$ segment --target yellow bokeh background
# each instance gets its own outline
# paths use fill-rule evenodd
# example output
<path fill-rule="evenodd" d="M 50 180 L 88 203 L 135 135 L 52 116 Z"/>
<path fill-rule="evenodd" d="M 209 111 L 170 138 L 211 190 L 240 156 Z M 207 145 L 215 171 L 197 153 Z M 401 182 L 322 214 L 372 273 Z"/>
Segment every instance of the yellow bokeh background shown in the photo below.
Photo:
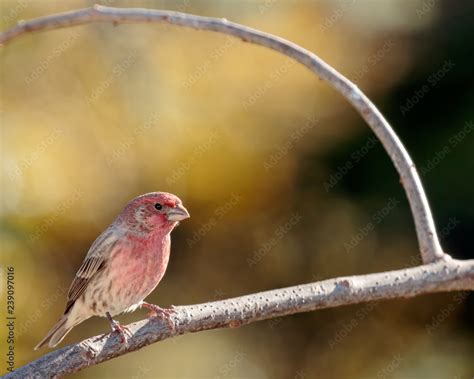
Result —
<path fill-rule="evenodd" d="M 90 244 L 132 198 L 148 191 L 170 191 L 181 198 L 193 216 L 173 232 L 172 256 L 167 275 L 149 300 L 163 306 L 198 303 L 328 278 L 411 266 L 417 262 L 417 244 L 409 209 L 393 166 L 377 143 L 357 160 L 352 154 L 360 152 L 372 135 L 359 116 L 340 95 L 304 67 L 275 52 L 224 35 L 160 24 L 122 25 L 92 24 L 26 35 L 1 48 L 1 237 L 2 279 L 7 266 L 15 267 L 16 334 L 16 368 L 47 352 L 31 350 L 64 311 L 65 293 Z M 472 297 L 446 294 L 320 311 L 246 326 L 235 330 L 209 331 L 167 340 L 75 374 L 77 378 L 465 378 L 473 376 L 474 330 L 465 315 L 473 310 Z M 451 12 L 462 12 L 462 3 L 451 7 L 445 2 L 391 0 L 371 1 L 114 1 L 98 2 L 110 6 L 167 9 L 229 19 L 286 38 L 314 52 L 352 80 L 383 110 L 401 133 L 418 163 L 426 162 L 465 121 L 470 108 L 466 105 L 438 119 L 435 98 L 450 95 L 441 86 L 465 82 L 462 59 L 405 118 L 399 107 L 444 60 L 441 49 L 426 52 L 425 41 Z M 90 1 L 2 0 L 0 24 L 3 31 L 17 21 L 93 5 Z M 440 168 L 446 171 L 425 177 L 440 227 L 464 208 L 468 197 L 450 200 L 453 208 L 443 208 L 440 177 L 460 166 L 454 157 L 473 146 L 470 135 Z M 76 327 L 62 344 L 69 344 L 108 330 L 107 320 L 96 318 Z M 347 245 L 394 196 L 398 201 L 396 208 L 350 249 Z M 354 166 L 329 188 L 327 183 L 349 160 Z M 298 220 L 281 238 L 275 235 L 296 213 Z M 145 317 L 142 311 L 119 318 L 127 323 Z M 463 227 L 471 228 L 474 217 L 466 211 Z M 445 240 L 451 246 L 463 246 L 447 234 Z M 433 332 L 429 328 L 438 316 L 443 318 Z M 434 132 L 428 134 L 423 125 L 432 123 Z M 460 17 L 458 25 L 469 25 Z"/>

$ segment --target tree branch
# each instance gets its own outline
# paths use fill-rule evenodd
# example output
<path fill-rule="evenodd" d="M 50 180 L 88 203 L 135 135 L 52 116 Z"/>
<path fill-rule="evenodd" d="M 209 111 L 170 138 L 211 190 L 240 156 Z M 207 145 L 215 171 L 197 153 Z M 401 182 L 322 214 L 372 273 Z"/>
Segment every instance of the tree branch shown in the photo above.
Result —
<path fill-rule="evenodd" d="M 421 254 L 424 265 L 413 268 L 382 273 L 339 278 L 293 287 L 254 294 L 237 298 L 197 305 L 177 307 L 174 317 L 176 328 L 172 330 L 156 321 L 143 320 L 127 326 L 134 334 L 127 347 L 122 346 L 116 337 L 108 335 L 97 336 L 53 352 L 18 369 L 5 377 L 17 378 L 62 376 L 139 349 L 152 343 L 179 335 L 203 330 L 237 326 L 261 320 L 319 309 L 379 300 L 412 297 L 423 294 L 447 291 L 474 290 L 474 260 L 458 261 L 443 253 L 436 231 L 434 222 L 420 178 L 410 157 L 397 135 L 375 106 L 359 89 L 356 85 L 308 50 L 281 38 L 222 19 L 209 18 L 170 11 L 96 6 L 90 8 L 52 15 L 28 21 L 22 21 L 16 26 L 0 34 L 0 44 L 5 45 L 24 34 L 96 22 L 126 23 L 163 22 L 181 26 L 224 33 L 279 52 L 301 63 L 343 95 L 361 115 L 379 139 L 390 157 L 399 173 L 409 201 L 415 224 Z"/>
<path fill-rule="evenodd" d="M 170 11 L 133 8 L 117 8 L 95 5 L 94 7 L 56 14 L 28 21 L 20 21 L 18 25 L 0 34 L 0 45 L 4 45 L 26 33 L 43 31 L 96 22 L 110 22 L 115 24 L 126 23 L 140 23 L 163 22 L 196 29 L 214 31 L 234 36 L 248 42 L 263 46 L 279 52 L 292 58 L 304 65 L 342 94 L 353 106 L 369 125 L 384 147 L 399 173 L 409 201 L 415 224 L 419 244 L 423 262 L 428 263 L 443 258 L 443 252 L 437 234 L 431 211 L 418 174 L 414 164 L 405 148 L 389 124 L 375 106 L 359 89 L 356 85 L 318 57 L 311 52 L 287 40 L 235 23 L 226 20 L 199 16 Z"/>
<path fill-rule="evenodd" d="M 195 305 L 177 307 L 173 319 L 176 325 L 175 330 L 171 330 L 166 322 L 151 320 L 143 320 L 127 325 L 133 335 L 127 348 L 122 345 L 118 336 L 109 334 L 92 337 L 81 342 L 50 353 L 16 370 L 4 378 L 41 378 L 60 377 L 142 348 L 155 342 L 174 337 L 178 335 L 205 330 L 240 326 L 254 322 L 302 312 L 372 301 L 400 298 L 408 298 L 420 295 L 445 291 L 474 290 L 474 260 L 463 261 L 448 259 L 426 265 L 395 271 L 337 278 L 313 283 L 253 294 L 235 298 Z"/>

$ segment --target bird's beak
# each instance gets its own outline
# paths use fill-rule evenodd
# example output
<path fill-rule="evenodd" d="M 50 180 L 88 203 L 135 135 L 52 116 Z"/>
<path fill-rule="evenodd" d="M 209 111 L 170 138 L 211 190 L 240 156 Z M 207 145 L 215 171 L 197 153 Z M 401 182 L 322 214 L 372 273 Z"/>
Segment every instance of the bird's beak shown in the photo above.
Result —
<path fill-rule="evenodd" d="M 169 221 L 180 221 L 186 219 L 190 217 L 189 213 L 183 205 L 177 205 L 176 207 L 171 209 L 167 214 L 167 217 Z"/>

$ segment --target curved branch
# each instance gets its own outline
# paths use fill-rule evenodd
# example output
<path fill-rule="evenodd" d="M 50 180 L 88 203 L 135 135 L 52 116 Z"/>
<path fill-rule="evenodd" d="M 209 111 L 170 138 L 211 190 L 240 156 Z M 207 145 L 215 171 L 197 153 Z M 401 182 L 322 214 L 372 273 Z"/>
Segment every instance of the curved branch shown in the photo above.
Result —
<path fill-rule="evenodd" d="M 128 23 L 163 22 L 196 29 L 214 31 L 234 36 L 248 42 L 263 46 L 279 52 L 292 58 L 304 65 L 342 94 L 353 106 L 369 125 L 384 147 L 394 164 L 400 176 L 409 201 L 415 224 L 422 259 L 424 263 L 433 262 L 444 257 L 428 202 L 415 166 L 404 146 L 389 124 L 371 101 L 361 92 L 357 86 L 313 53 L 293 43 L 278 37 L 222 19 L 211 18 L 170 11 L 133 8 L 117 8 L 95 5 L 94 7 L 56 14 L 28 21 L 22 21 L 16 26 L 0 34 L 0 45 L 4 45 L 26 33 L 43 31 L 96 22 Z"/>
<path fill-rule="evenodd" d="M 148 22 L 163 22 L 198 29 L 220 32 L 272 49 L 290 57 L 304 65 L 342 94 L 362 116 L 382 143 L 399 173 L 408 198 L 413 215 L 422 258 L 424 265 L 408 269 L 372 274 L 339 278 L 203 304 L 178 307 L 173 317 L 176 327 L 172 330 L 156 321 L 144 320 L 128 325 L 133 334 L 128 346 L 122 346 L 118 338 L 108 335 L 92 337 L 81 342 L 50 353 L 14 371 L 5 378 L 43 377 L 62 376 L 139 349 L 152 343 L 179 335 L 204 330 L 238 326 L 262 320 L 319 309 L 379 300 L 412 297 L 423 294 L 447 291 L 474 290 L 474 260 L 458 261 L 443 253 L 440 245 L 431 212 L 419 176 L 409 155 L 393 130 L 372 102 L 350 81 L 314 54 L 286 40 L 226 20 L 203 17 L 168 11 L 93 6 L 95 7 L 57 14 L 20 23 L 15 27 L 0 34 L 0 44 L 4 45 L 26 33 L 60 28 L 95 22 L 129 23 Z"/>
<path fill-rule="evenodd" d="M 77 344 L 68 346 L 48 354 L 6 375 L 5 379 L 38 377 L 45 378 L 63 376 L 142 348 L 155 342 L 174 337 L 178 335 L 205 330 L 239 326 L 259 321 L 302 312 L 372 301 L 400 298 L 408 298 L 424 294 L 449 291 L 474 289 L 474 260 L 461 261 L 448 259 L 430 264 L 402 270 L 332 279 L 313 283 L 258 293 L 230 299 L 195 305 L 176 307 L 173 319 L 176 326 L 174 330 L 170 329 L 168 323 L 152 320 L 142 320 L 126 326 L 134 334 L 126 348 L 122 345 L 117 335 L 102 335 L 89 338 Z"/>

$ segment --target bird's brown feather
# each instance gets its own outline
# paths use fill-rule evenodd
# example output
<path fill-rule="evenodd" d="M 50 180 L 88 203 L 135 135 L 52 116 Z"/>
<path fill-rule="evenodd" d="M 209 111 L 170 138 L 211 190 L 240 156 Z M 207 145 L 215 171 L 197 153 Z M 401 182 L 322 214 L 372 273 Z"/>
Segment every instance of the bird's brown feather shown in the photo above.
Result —
<path fill-rule="evenodd" d="M 91 247 L 76 275 L 68 291 L 66 308 L 64 313 L 66 314 L 71 308 L 77 300 L 84 292 L 93 276 L 105 269 L 105 262 L 110 255 L 114 247 L 118 240 L 117 235 L 113 230 L 108 229 L 98 237 Z"/>

